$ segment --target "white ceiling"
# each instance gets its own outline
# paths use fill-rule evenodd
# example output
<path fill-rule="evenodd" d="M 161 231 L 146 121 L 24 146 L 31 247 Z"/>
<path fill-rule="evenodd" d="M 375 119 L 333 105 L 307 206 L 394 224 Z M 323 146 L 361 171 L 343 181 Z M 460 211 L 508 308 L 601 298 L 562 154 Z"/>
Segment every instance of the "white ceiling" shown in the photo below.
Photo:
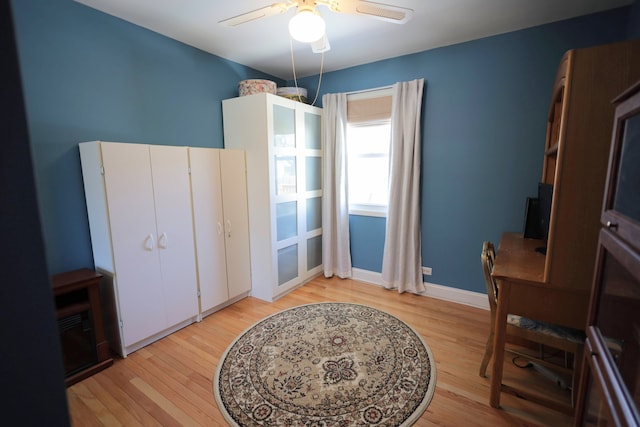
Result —
<path fill-rule="evenodd" d="M 331 48 L 324 56 L 324 72 L 333 71 L 353 66 L 534 26 L 631 4 L 634 0 L 374 0 L 378 2 L 414 9 L 413 18 L 406 24 L 398 25 L 369 17 L 334 13 L 322 6 L 317 7 L 325 20 Z M 292 79 L 291 44 L 288 32 L 288 20 L 296 13 L 294 8 L 285 13 L 232 27 L 221 25 L 219 21 L 272 4 L 275 0 L 75 0 L 86 5 L 208 52 L 287 80 Z M 322 54 L 312 53 L 308 45 L 293 41 L 295 64 L 298 78 L 319 73 Z"/>

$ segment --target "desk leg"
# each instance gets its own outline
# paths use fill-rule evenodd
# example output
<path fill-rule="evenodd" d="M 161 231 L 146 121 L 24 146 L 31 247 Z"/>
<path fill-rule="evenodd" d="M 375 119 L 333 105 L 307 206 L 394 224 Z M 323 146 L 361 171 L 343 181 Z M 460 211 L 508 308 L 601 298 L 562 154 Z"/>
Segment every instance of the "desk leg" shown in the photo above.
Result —
<path fill-rule="evenodd" d="M 491 378 L 490 401 L 490 405 L 497 409 L 500 405 L 500 396 L 502 385 L 502 379 L 504 359 L 504 354 L 506 335 L 506 327 L 510 294 L 510 287 L 502 282 L 499 285 L 498 301 L 496 313 L 493 357 L 493 366 Z"/>

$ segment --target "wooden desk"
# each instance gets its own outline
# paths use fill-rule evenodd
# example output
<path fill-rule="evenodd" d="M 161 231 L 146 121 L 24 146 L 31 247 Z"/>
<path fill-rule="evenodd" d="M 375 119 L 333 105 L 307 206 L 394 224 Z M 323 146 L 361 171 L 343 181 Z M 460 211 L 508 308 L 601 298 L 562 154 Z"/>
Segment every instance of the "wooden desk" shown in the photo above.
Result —
<path fill-rule="evenodd" d="M 499 244 L 492 275 L 496 279 L 499 289 L 495 325 L 494 348 L 493 354 L 494 360 L 491 381 L 490 405 L 497 408 L 500 404 L 500 392 L 505 387 L 502 383 L 507 315 L 516 314 L 537 320 L 578 329 L 584 329 L 589 296 L 587 293 L 565 288 L 560 284 L 543 283 L 546 256 L 534 250 L 544 245 L 544 241 L 532 239 L 524 239 L 521 233 L 504 233 Z M 572 310 L 568 307 L 583 307 L 586 309 Z"/>

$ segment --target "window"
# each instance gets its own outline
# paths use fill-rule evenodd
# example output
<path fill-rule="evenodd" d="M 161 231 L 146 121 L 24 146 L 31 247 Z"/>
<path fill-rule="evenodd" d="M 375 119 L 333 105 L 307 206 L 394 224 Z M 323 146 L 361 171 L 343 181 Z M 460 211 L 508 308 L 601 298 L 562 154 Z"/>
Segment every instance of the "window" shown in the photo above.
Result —
<path fill-rule="evenodd" d="M 348 183 L 349 197 L 349 210 L 351 214 L 378 216 L 386 216 L 388 197 L 389 160 L 390 130 L 390 121 L 379 123 L 349 124 L 347 128 Z"/>
<path fill-rule="evenodd" d="M 348 182 L 349 214 L 376 216 L 386 217 L 388 201 L 390 138 L 391 93 L 389 89 L 369 91 L 347 96 L 347 129 L 346 142 L 347 150 Z"/>

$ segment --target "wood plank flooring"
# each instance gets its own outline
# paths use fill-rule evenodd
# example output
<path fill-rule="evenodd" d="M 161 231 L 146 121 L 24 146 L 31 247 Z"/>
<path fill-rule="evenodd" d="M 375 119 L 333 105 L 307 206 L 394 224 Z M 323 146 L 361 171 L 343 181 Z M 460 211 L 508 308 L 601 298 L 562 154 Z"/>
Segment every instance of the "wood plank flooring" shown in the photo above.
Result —
<path fill-rule="evenodd" d="M 381 309 L 403 320 L 414 328 L 431 348 L 437 367 L 437 386 L 432 402 L 414 426 L 570 426 L 573 418 L 503 392 L 501 410 L 489 407 L 489 379 L 479 377 L 478 372 L 489 329 L 489 313 L 484 310 L 422 296 L 403 294 L 351 280 L 329 279 L 319 277 L 271 304 L 251 297 L 246 298 L 130 355 L 125 359 L 116 359 L 113 366 L 66 389 L 73 426 L 226 426 L 212 393 L 212 379 L 218 362 L 228 345 L 243 331 L 264 317 L 287 308 L 303 304 L 326 301 L 354 302 Z M 527 369 L 519 369 L 506 361 L 504 375 L 506 381 L 520 381 L 548 395 L 565 393 L 537 373 Z"/>

